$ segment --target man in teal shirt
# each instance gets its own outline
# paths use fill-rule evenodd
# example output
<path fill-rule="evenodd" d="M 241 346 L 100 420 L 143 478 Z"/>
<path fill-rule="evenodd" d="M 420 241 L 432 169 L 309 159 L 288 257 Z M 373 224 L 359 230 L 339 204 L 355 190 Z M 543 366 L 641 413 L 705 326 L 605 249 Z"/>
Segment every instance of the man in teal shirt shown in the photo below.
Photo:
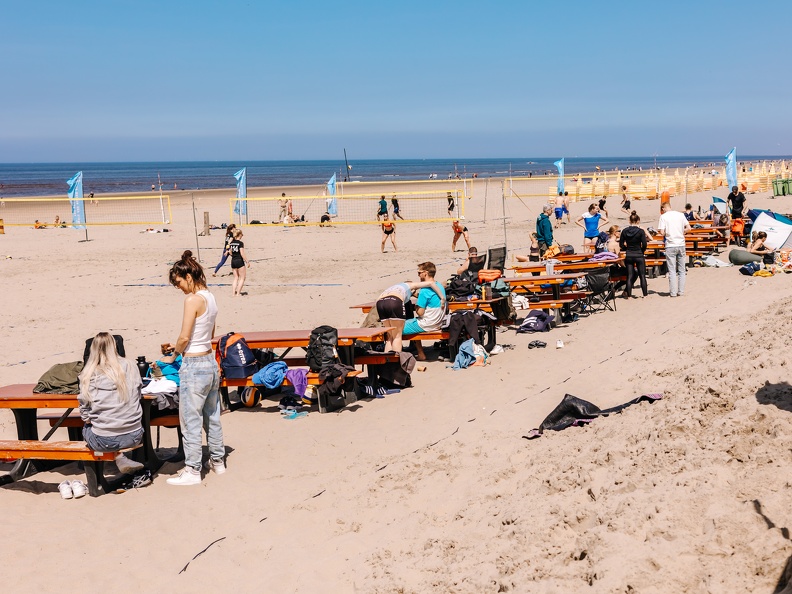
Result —
<path fill-rule="evenodd" d="M 380 217 L 388 214 L 387 202 L 383 194 L 379 203 L 379 209 L 377 213 L 377 220 L 380 220 Z"/>
<path fill-rule="evenodd" d="M 536 232 L 539 244 L 540 256 L 543 256 L 547 249 L 553 245 L 553 227 L 549 217 L 549 215 L 552 211 L 552 206 L 546 203 L 543 207 L 543 211 L 537 219 L 536 226 Z"/>
<path fill-rule="evenodd" d="M 435 287 L 439 288 L 442 298 L 433 288 L 422 288 L 419 293 L 415 308 L 416 318 L 408 320 L 405 324 L 403 334 L 416 334 L 438 330 L 441 328 L 446 308 L 445 290 L 440 284 L 435 282 Z M 432 282 L 436 273 L 436 266 L 431 262 L 425 262 L 418 265 L 418 274 L 421 282 Z M 416 359 L 423 361 L 426 357 L 420 340 L 414 340 L 417 351 Z"/>

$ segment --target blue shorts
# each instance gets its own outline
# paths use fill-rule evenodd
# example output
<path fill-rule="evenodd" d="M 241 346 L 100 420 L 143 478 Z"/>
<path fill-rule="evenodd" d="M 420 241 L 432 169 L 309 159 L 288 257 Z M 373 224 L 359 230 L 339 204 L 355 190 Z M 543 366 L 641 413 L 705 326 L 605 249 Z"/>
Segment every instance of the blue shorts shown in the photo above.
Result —
<path fill-rule="evenodd" d="M 424 331 L 418 324 L 417 319 L 413 318 L 406 321 L 403 331 L 403 335 L 412 334 L 423 333 Z"/>
<path fill-rule="evenodd" d="M 556 219 L 561 219 L 564 213 L 564 208 L 562 207 L 556 207 L 554 210 L 555 215 Z"/>

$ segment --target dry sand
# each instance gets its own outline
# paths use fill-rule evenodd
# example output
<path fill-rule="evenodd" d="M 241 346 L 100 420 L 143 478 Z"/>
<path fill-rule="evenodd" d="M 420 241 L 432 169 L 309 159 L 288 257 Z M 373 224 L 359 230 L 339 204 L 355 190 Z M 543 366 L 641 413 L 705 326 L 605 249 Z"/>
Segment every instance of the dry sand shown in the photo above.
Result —
<path fill-rule="evenodd" d="M 276 401 L 223 416 L 229 471 L 189 490 L 170 487 L 163 480 L 180 468 L 167 464 L 150 487 L 122 494 L 63 502 L 55 489 L 63 474 L 46 472 L 0 490 L 5 532 L 0 549 L 5 567 L 5 592 L 92 588 L 103 582 L 113 591 L 362 592 L 773 592 L 791 550 L 788 515 L 792 388 L 787 382 L 792 276 L 749 279 L 728 268 L 691 270 L 684 299 L 668 299 L 666 278 L 649 280 L 650 298 L 617 302 L 618 309 L 555 328 L 541 339 L 566 342 L 564 350 L 526 348 L 534 336 L 499 331 L 498 342 L 516 347 L 492 358 L 492 366 L 454 372 L 438 361 L 414 376 L 415 387 L 383 399 L 361 402 L 341 412 L 285 422 L 276 412 Z M 156 355 L 160 343 L 176 339 L 183 296 L 165 283 L 169 263 L 195 244 L 188 194 L 174 197 L 173 233 L 141 234 L 137 228 L 91 228 L 87 244 L 75 230 L 8 228 L 0 243 L 4 301 L 0 319 L 0 383 L 33 382 L 54 363 L 80 359 L 85 338 L 105 329 L 124 335 L 128 357 Z M 248 296 L 232 299 L 228 272 L 210 283 L 220 306 L 217 332 L 358 325 L 362 316 L 348 306 L 370 299 L 395 280 L 414 279 L 416 262 L 435 260 L 442 280 L 451 274 L 462 254 L 451 255 L 449 224 L 398 225 L 399 253 L 379 254 L 379 228 L 249 228 L 244 236 L 250 260 Z M 665 399 L 533 441 L 521 439 L 569 392 L 605 408 L 648 392 L 662 392 Z M 467 206 L 467 225 L 479 249 L 502 241 L 499 183 L 488 187 L 487 224 L 483 223 L 485 184 L 478 184 Z M 523 253 L 542 199 L 507 203 L 509 245 Z M 199 220 L 205 209 L 216 224 L 227 218 L 227 192 L 195 193 Z M 222 231 L 198 239 L 207 267 L 219 259 Z M 749 194 L 749 205 L 792 211 L 790 200 Z M 647 224 L 656 223 L 659 201 L 635 201 Z M 0 438 L 16 438 L 12 414 L 0 409 Z M 561 226 L 560 239 L 580 246 L 583 230 Z M 708 203 L 710 193 L 690 196 L 694 205 Z M 174 431 L 163 432 L 164 444 L 175 445 Z M 573 221 L 588 203 L 574 203 Z M 608 208 L 615 216 L 619 201 L 611 197 Z"/>

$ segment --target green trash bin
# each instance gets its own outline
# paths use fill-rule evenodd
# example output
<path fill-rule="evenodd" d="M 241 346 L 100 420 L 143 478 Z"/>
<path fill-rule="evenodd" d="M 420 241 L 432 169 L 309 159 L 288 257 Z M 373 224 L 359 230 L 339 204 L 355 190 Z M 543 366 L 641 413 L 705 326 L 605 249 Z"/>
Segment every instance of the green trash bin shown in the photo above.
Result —
<path fill-rule="evenodd" d="M 792 179 L 785 179 L 784 181 L 783 179 L 783 184 L 782 188 L 783 194 L 781 195 L 792 195 Z"/>
<path fill-rule="evenodd" d="M 784 192 L 784 184 L 785 180 L 781 179 L 776 179 L 772 181 L 773 189 L 773 196 L 780 196 L 784 195 L 783 190 Z"/>

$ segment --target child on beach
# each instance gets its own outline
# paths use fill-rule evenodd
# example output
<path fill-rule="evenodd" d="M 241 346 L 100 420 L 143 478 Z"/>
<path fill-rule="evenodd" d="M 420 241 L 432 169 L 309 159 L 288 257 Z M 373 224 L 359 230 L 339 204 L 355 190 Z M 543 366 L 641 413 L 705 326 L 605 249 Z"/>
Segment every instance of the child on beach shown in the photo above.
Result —
<path fill-rule="evenodd" d="M 142 382 L 138 368 L 127 359 L 119 357 L 114 337 L 108 332 L 99 332 L 91 342 L 90 353 L 86 364 L 80 375 L 80 393 L 78 398 L 80 415 L 85 424 L 82 437 L 93 451 L 111 452 L 140 445 L 143 437 L 142 410 L 140 403 Z M 131 474 L 143 469 L 143 465 L 129 459 L 121 452 L 114 457 L 117 467 L 122 473 Z"/>
<path fill-rule="evenodd" d="M 246 257 L 244 249 L 244 244 L 241 240 L 243 233 L 241 229 L 235 229 L 233 233 L 233 239 L 229 244 L 229 252 L 232 258 L 231 265 L 234 277 L 232 285 L 233 291 L 233 296 L 242 295 L 247 293 L 242 293 L 242 289 L 246 278 L 246 269 L 251 265 Z"/>
<path fill-rule="evenodd" d="M 222 253 L 220 262 L 216 266 L 212 275 L 214 277 L 216 277 L 219 270 L 225 263 L 230 254 L 229 245 L 233 239 L 233 233 L 236 228 L 236 224 L 232 223 L 227 227 L 224 241 L 224 245 Z"/>
<path fill-rule="evenodd" d="M 382 231 L 383 233 L 381 245 L 381 252 L 385 254 L 385 245 L 389 236 L 395 252 L 398 251 L 395 240 L 395 224 L 389 220 L 387 212 L 383 215 L 383 222 L 381 225 Z"/>

